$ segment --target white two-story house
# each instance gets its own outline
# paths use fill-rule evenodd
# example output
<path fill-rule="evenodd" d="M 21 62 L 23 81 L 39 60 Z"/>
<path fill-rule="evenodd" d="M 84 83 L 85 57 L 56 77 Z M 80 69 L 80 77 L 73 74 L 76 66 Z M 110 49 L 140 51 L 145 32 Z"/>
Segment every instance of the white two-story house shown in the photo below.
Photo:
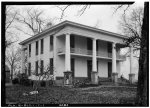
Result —
<path fill-rule="evenodd" d="M 117 82 L 117 79 L 120 75 L 120 63 L 126 60 L 125 56 L 120 55 L 120 50 L 124 45 L 122 40 L 128 37 L 114 33 L 91 27 L 76 23 L 68 21 L 64 21 L 64 22 L 58 24 L 40 33 L 21 42 L 20 41 L 20 45 L 22 45 L 22 72 L 26 71 L 25 70 L 25 65 L 24 61 L 25 55 L 25 49 L 27 52 L 28 71 L 27 73 L 30 77 L 32 74 L 31 70 L 34 70 L 35 73 L 40 73 L 44 72 L 44 68 L 48 65 L 50 65 L 54 67 L 55 72 L 51 72 L 52 75 L 54 75 L 54 79 L 57 83 L 57 81 L 61 81 L 65 84 L 72 84 L 73 79 L 74 80 L 78 80 L 82 79 L 87 78 L 94 84 L 98 83 L 98 77 L 104 77 L 108 78 L 110 77 L 115 82 Z M 43 69 L 38 69 L 39 65 L 43 67 Z"/>

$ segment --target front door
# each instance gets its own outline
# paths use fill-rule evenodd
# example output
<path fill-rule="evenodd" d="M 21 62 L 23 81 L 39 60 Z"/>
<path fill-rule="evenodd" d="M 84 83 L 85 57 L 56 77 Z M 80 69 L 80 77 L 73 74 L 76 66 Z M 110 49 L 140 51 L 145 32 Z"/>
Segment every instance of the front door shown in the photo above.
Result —
<path fill-rule="evenodd" d="M 73 67 L 75 67 L 75 63 L 73 62 L 75 62 L 74 58 L 71 58 L 71 67 L 72 75 L 73 79 L 75 75 L 74 76 L 75 72 L 75 68 Z"/>
<path fill-rule="evenodd" d="M 112 62 L 108 62 L 108 76 L 110 79 L 112 72 Z"/>
<path fill-rule="evenodd" d="M 88 78 L 91 82 L 91 78 L 92 66 L 92 60 L 87 60 L 87 72 Z"/>

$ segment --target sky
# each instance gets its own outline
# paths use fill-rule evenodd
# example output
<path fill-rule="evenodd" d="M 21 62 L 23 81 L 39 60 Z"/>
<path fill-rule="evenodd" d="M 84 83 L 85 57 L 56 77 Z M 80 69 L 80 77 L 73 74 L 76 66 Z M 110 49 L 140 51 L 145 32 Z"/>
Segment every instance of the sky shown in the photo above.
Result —
<path fill-rule="evenodd" d="M 88 7 L 87 9 L 84 13 L 84 14 L 80 16 L 78 15 L 77 14 L 80 8 L 81 10 L 82 6 L 73 5 L 75 6 L 70 6 L 65 12 L 65 17 L 63 17 L 62 21 L 67 20 L 82 24 L 94 27 L 96 24 L 97 22 L 98 24 L 98 28 L 101 29 L 106 30 L 112 32 L 118 33 L 122 34 L 121 33 L 118 22 L 120 19 L 121 14 L 122 16 L 123 10 L 119 10 L 115 13 L 114 14 L 115 9 L 113 8 L 117 5 L 91 5 L 89 9 Z M 23 6 L 17 6 L 15 7 L 19 7 L 20 10 L 23 11 L 23 9 L 28 7 L 32 7 L 44 10 L 44 14 L 46 18 L 50 18 L 52 19 L 57 18 L 61 16 L 61 12 L 59 8 L 58 8 L 54 5 L 27 5 Z M 129 9 L 127 12 L 129 12 L 132 7 L 143 6 L 144 3 L 140 2 L 135 2 Z M 29 36 L 24 34 L 20 34 L 20 41 L 24 40 L 25 39 L 31 37 Z M 53 20 L 54 24 L 57 24 L 61 22 L 58 20 Z"/>
<path fill-rule="evenodd" d="M 81 7 L 79 6 L 72 6 L 68 8 L 65 12 L 65 16 L 62 21 L 67 20 L 82 24 L 94 27 L 96 24 L 97 22 L 98 24 L 98 28 L 101 29 L 106 30 L 111 32 L 120 33 L 121 33 L 118 22 L 120 19 L 120 17 L 123 12 L 123 10 L 119 10 L 115 13 L 113 15 L 113 13 L 115 9 L 113 7 L 116 5 L 91 5 L 90 8 L 89 8 L 85 11 L 83 15 L 79 16 L 80 15 L 77 15 L 79 9 L 81 9 Z M 35 5 L 33 6 L 23 5 L 21 6 L 15 6 L 19 9 L 22 10 L 27 7 L 32 7 L 45 10 L 44 11 L 44 14 L 46 18 L 55 18 L 60 17 L 61 13 L 61 11 L 56 6 L 52 5 Z M 123 62 L 122 65 L 123 68 L 121 68 L 123 76 L 127 78 L 130 71 L 129 63 L 129 59 L 127 58 L 126 62 Z M 19 33 L 19 42 L 24 40 L 30 37 L 31 36 L 26 35 L 22 33 Z M 133 6 L 129 8 L 127 12 L 130 11 L 131 8 L 140 6 L 144 6 L 144 2 L 137 2 L 137 1 L 132 5 Z M 134 71 L 136 74 L 136 78 L 137 80 L 138 64 L 138 60 L 136 59 L 134 59 Z M 55 25 L 61 22 L 58 20 L 54 20 Z"/>

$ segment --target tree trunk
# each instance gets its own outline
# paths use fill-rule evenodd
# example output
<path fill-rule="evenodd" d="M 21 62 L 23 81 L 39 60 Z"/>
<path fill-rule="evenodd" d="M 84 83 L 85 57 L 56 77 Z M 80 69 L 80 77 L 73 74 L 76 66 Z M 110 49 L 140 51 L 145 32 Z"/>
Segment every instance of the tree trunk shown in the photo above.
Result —
<path fill-rule="evenodd" d="M 141 47 L 140 53 L 139 64 L 138 82 L 137 90 L 136 105 L 141 106 L 148 106 L 148 100 L 147 102 L 148 94 L 147 88 L 148 84 L 147 86 L 148 82 L 147 77 L 148 76 L 147 69 L 147 52 L 148 48 L 147 50 L 148 33 L 149 28 L 148 25 L 149 27 L 148 23 L 149 25 L 148 20 L 148 12 L 149 14 L 148 9 L 149 4 L 150 3 L 146 2 L 144 4 L 144 15 L 142 28 L 142 32 Z"/>
<path fill-rule="evenodd" d="M 11 66 L 10 77 L 12 81 L 13 78 L 13 66 Z"/>
<path fill-rule="evenodd" d="M 1 56 L 2 60 L 1 61 L 2 68 L 1 75 L 1 106 L 3 106 L 4 107 L 6 103 L 5 92 L 5 79 L 6 75 L 5 68 L 5 58 L 4 60 L 5 56 L 5 52 L 4 54 L 6 47 L 3 47 L 5 48 L 3 52 L 2 48 L 3 49 L 2 47 L 1 51 L 4 53 L 0 54 L 3 56 Z M 4 17 L 5 20 L 6 19 L 6 16 L 5 11 L 6 13 L 6 6 L 3 4 L 1 9 L 4 10 L 2 12 L 2 16 L 4 16 L 2 19 L 2 21 Z M 5 25 L 6 20 L 5 21 L 5 22 L 3 21 L 2 23 L 2 28 L 5 28 Z M 3 36 L 1 37 L 6 36 L 5 32 L 3 29 L 2 32 Z M 2 42 L 1 45 L 4 46 L 5 46 L 6 38 L 4 38 L 5 40 L 5 42 Z"/>

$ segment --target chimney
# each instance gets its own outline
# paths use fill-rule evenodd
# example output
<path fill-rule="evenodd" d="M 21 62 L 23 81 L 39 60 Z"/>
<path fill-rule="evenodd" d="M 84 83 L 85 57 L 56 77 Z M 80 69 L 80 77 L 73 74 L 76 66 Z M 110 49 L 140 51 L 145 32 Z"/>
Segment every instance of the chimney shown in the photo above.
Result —
<path fill-rule="evenodd" d="M 39 33 L 38 30 L 39 29 L 34 29 L 34 35 L 35 35 Z"/>

